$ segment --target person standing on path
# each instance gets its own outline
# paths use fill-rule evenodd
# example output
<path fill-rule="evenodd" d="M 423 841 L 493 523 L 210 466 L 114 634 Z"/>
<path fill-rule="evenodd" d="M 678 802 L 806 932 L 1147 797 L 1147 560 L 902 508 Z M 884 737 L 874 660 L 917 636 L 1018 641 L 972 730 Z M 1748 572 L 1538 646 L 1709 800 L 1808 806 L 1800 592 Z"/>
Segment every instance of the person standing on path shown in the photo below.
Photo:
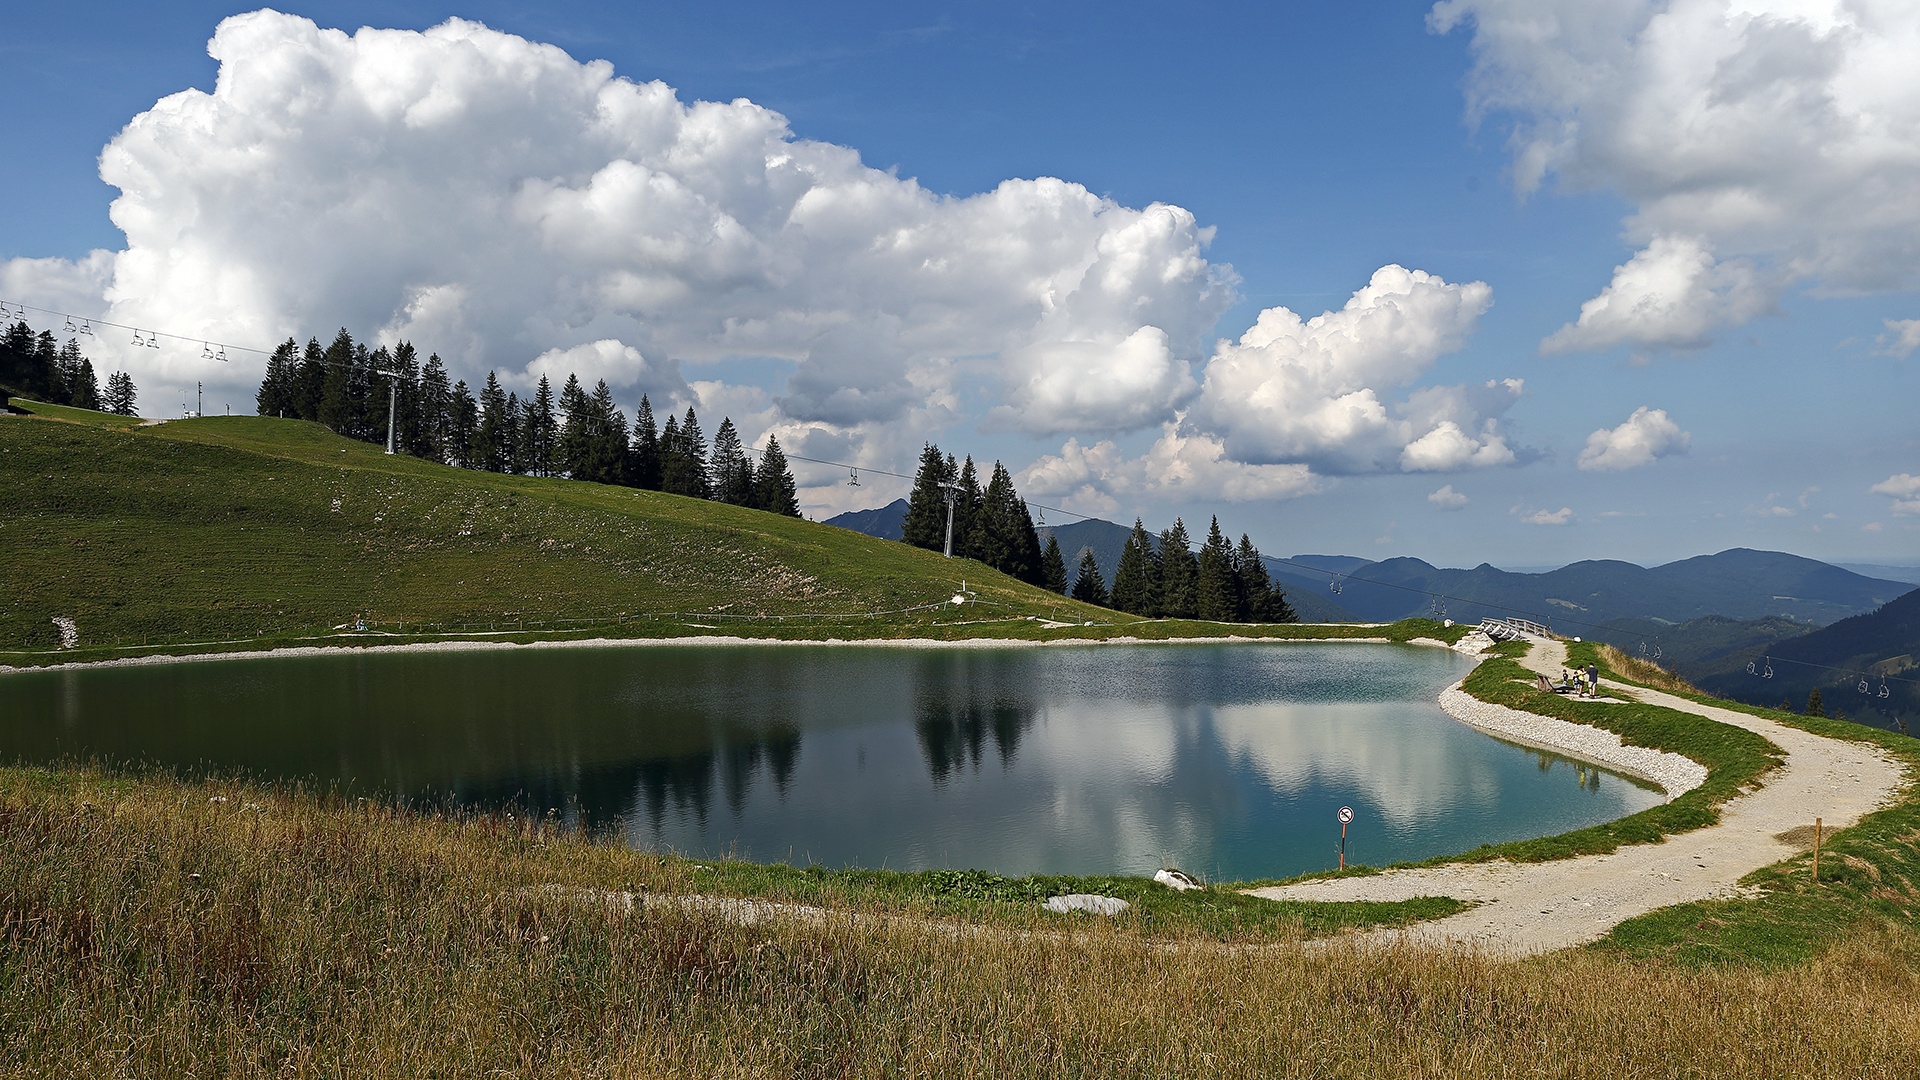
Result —
<path fill-rule="evenodd" d="M 1587 692 L 1587 697 L 1597 697 L 1598 673 L 1597 664 L 1590 664 L 1586 670 Z"/>

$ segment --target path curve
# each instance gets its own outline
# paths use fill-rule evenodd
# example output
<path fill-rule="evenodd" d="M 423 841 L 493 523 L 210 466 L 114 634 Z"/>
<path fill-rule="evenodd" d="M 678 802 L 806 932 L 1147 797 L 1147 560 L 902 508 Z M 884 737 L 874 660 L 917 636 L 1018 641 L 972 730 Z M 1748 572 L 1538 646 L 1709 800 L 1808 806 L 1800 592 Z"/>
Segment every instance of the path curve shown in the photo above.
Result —
<path fill-rule="evenodd" d="M 1339 901 L 1397 901 L 1422 896 L 1447 896 L 1481 903 L 1455 916 L 1403 928 L 1375 930 L 1340 938 L 1472 946 L 1511 956 L 1532 955 L 1595 941 L 1625 920 L 1669 905 L 1742 895 L 1741 877 L 1801 850 L 1776 836 L 1821 818 L 1828 830 L 1843 828 L 1888 802 L 1906 782 L 1905 770 L 1892 756 L 1870 744 L 1819 737 L 1751 714 L 1698 704 L 1657 690 L 1635 687 L 1622 689 L 1640 701 L 1698 715 L 1758 733 L 1784 751 L 1784 765 L 1768 773 L 1758 789 L 1723 803 L 1717 825 L 1667 837 L 1664 842 L 1623 846 L 1612 853 L 1538 863 L 1463 863 L 1251 890 L 1249 894 L 1276 900 Z M 1523 664 L 1557 677 L 1566 652 L 1560 642 L 1537 640 Z"/>

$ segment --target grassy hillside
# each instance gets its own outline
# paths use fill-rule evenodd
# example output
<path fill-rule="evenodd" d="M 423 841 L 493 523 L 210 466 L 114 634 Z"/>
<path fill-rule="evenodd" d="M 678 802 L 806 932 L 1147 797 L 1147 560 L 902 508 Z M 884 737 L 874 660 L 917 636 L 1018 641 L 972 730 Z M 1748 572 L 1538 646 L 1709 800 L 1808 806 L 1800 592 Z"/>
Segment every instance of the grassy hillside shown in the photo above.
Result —
<path fill-rule="evenodd" d="M 382 452 L 303 421 L 221 416 L 153 425 L 85 411 L 27 403 L 34 415 L 0 420 L 0 590 L 0 662 L 37 663 L 153 646 L 215 648 L 305 642 L 365 623 L 370 633 L 407 636 L 517 631 L 632 636 L 737 633 L 801 637 L 979 636 L 1055 636 L 1029 617 L 1100 626 L 1071 628 L 1086 636 L 1220 634 L 1220 626 L 1138 621 L 1027 586 L 981 565 L 796 519 L 661 493 L 564 480 L 467 471 Z M 56 616 L 75 620 L 81 647 L 57 654 Z M 965 583 L 970 603 L 946 605 Z M 1298 634 L 1278 627 L 1237 632 Z"/>

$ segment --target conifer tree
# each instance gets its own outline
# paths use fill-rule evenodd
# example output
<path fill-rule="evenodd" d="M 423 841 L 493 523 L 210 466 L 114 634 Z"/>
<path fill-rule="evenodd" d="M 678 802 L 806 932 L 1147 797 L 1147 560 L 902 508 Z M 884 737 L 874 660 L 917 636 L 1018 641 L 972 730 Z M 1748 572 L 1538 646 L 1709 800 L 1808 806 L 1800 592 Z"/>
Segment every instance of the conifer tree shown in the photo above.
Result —
<path fill-rule="evenodd" d="M 662 489 L 670 493 L 705 499 L 711 495 L 707 463 L 707 447 L 694 408 L 690 405 L 676 428 L 671 453 L 663 453 L 662 472 Z"/>
<path fill-rule="evenodd" d="M 70 388 L 66 374 L 60 362 L 60 351 L 57 341 L 50 331 L 42 331 L 34 341 L 35 366 L 44 374 L 44 381 L 49 391 L 48 398 L 54 404 L 66 404 L 70 399 Z"/>
<path fill-rule="evenodd" d="M 395 431 L 395 448 L 397 452 L 420 456 L 420 448 L 424 440 L 423 429 L 427 423 L 420 402 L 420 367 L 417 352 L 410 342 L 401 342 L 392 351 L 389 370 L 397 386 L 394 417 Z"/>
<path fill-rule="evenodd" d="M 526 402 L 523 423 L 525 451 L 528 471 L 537 476 L 554 476 L 557 447 L 558 422 L 555 412 L 555 396 L 548 377 L 543 374 L 533 396 Z"/>
<path fill-rule="evenodd" d="M 508 460 L 507 430 L 512 421 L 508 414 L 505 394 L 497 379 L 495 372 L 490 370 L 478 402 L 479 418 L 471 443 L 472 468 L 495 472 L 506 472 Z"/>
<path fill-rule="evenodd" d="M 130 375 L 124 371 L 118 371 L 109 376 L 106 403 L 107 411 L 124 416 L 136 416 L 136 389 Z"/>
<path fill-rule="evenodd" d="M 755 476 L 755 505 L 761 510 L 798 518 L 801 514 L 797 499 L 797 485 L 789 469 L 787 460 L 776 438 L 769 434 L 766 448 L 763 452 Z"/>
<path fill-rule="evenodd" d="M 611 391 L 604 379 L 598 382 L 592 395 L 585 400 L 583 416 L 586 427 L 580 442 L 581 455 L 572 472 L 574 478 L 609 484 L 623 483 L 627 436 L 625 416 L 614 404 Z"/>
<path fill-rule="evenodd" d="M 1811 717 L 1825 717 L 1825 713 L 1822 696 L 1819 688 L 1816 687 L 1810 691 L 1804 715 Z"/>
<path fill-rule="evenodd" d="M 517 475 L 527 472 L 526 447 L 522 436 L 525 426 L 525 413 L 523 405 L 516 393 L 510 391 L 507 395 L 500 425 L 502 470 Z"/>
<path fill-rule="evenodd" d="M 1029 584 L 1040 584 L 1042 579 L 1038 538 L 1026 505 L 1019 497 L 1008 472 L 1000 462 L 996 461 L 987 487 L 981 498 L 968 535 L 968 556 Z"/>
<path fill-rule="evenodd" d="M 1183 520 L 1176 518 L 1175 523 L 1161 534 L 1157 546 L 1158 559 L 1156 587 L 1156 611 L 1161 617 L 1189 619 L 1197 615 L 1197 560 L 1191 550 L 1191 542 Z"/>
<path fill-rule="evenodd" d="M 659 432 L 649 399 L 643 394 L 635 419 L 628 457 L 627 475 L 629 483 L 645 490 L 659 490 L 661 485 L 661 449 Z"/>
<path fill-rule="evenodd" d="M 723 421 L 714 438 L 711 469 L 713 497 L 724 503 L 741 506 L 752 506 L 755 499 L 755 470 L 747 458 L 735 428 L 729 417 L 723 417 Z"/>
<path fill-rule="evenodd" d="M 1235 559 L 1236 574 L 1240 580 L 1242 595 L 1246 597 L 1248 620 L 1260 623 L 1294 623 L 1299 619 L 1287 600 L 1283 590 L 1274 585 L 1262 557 L 1247 535 L 1243 534 Z"/>
<path fill-rule="evenodd" d="M 1154 540 L 1137 517 L 1136 522 L 1122 549 L 1111 590 L 1111 603 L 1116 610 L 1142 616 L 1151 616 L 1154 612 L 1153 566 L 1152 557 Z"/>
<path fill-rule="evenodd" d="M 310 338 L 303 351 L 297 371 L 295 393 L 287 415 L 310 421 L 318 421 L 320 402 L 324 396 L 327 367 L 325 352 L 316 338 Z"/>
<path fill-rule="evenodd" d="M 266 371 L 256 396 L 256 413 L 264 417 L 280 417 L 290 410 L 299 347 L 291 337 L 275 349 L 268 361 Z"/>
<path fill-rule="evenodd" d="M 355 363 L 354 341 L 343 326 L 320 360 L 322 377 L 316 418 L 318 422 L 339 434 L 349 434 L 355 419 L 355 413 L 351 382 Z"/>
<path fill-rule="evenodd" d="M 436 353 L 430 355 L 421 375 L 418 399 L 418 406 L 422 419 L 419 442 L 410 452 L 435 463 L 445 463 L 450 459 L 449 436 L 453 396 L 442 361 Z"/>
<path fill-rule="evenodd" d="M 462 379 L 455 384 L 450 394 L 446 435 L 446 450 L 449 463 L 465 468 L 475 468 L 474 437 L 479 422 L 478 407 L 466 383 Z"/>
<path fill-rule="evenodd" d="M 89 359 L 81 356 L 73 369 L 71 385 L 71 403 L 74 407 L 92 410 L 101 410 L 100 393 L 96 375 Z M 70 342 L 75 347 L 77 355 L 77 344 Z"/>
<path fill-rule="evenodd" d="M 1054 532 L 1049 531 L 1042 557 L 1042 565 L 1043 587 L 1057 594 L 1065 595 L 1068 589 L 1067 572 L 1061 550 Z"/>
<path fill-rule="evenodd" d="M 590 403 L 576 376 L 571 373 L 559 396 L 559 409 L 565 425 L 559 437 L 559 466 L 567 475 L 577 477 L 587 455 L 588 421 Z"/>
<path fill-rule="evenodd" d="M 1236 572 L 1234 548 L 1224 537 L 1215 515 L 1211 522 L 1208 536 L 1198 557 L 1196 583 L 1196 613 L 1198 618 L 1212 621 L 1237 622 L 1245 620 L 1245 602 L 1240 592 L 1238 576 Z"/>
<path fill-rule="evenodd" d="M 1109 595 L 1091 548 L 1083 548 L 1076 578 L 1071 593 L 1073 599 L 1105 608 L 1109 602 Z"/>
<path fill-rule="evenodd" d="M 972 547 L 974 525 L 981 511 L 984 497 L 973 461 L 969 455 L 957 471 L 958 492 L 954 507 L 953 542 L 954 557 L 969 558 L 976 557 Z M 950 455 L 949 466 L 953 462 Z"/>
<path fill-rule="evenodd" d="M 944 549 L 947 521 L 947 506 L 943 485 L 956 479 L 950 469 L 951 459 L 943 456 L 936 444 L 926 443 L 923 448 L 903 524 L 903 543 L 937 552 Z"/>

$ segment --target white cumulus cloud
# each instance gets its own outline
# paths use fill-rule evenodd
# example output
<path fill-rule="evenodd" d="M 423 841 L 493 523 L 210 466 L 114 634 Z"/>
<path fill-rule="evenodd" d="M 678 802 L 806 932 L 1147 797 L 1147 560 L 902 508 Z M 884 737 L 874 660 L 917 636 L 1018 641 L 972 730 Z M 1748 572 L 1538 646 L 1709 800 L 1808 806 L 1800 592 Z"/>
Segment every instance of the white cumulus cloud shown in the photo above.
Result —
<path fill-rule="evenodd" d="M 1443 510 L 1450 511 L 1462 509 L 1469 503 L 1469 497 L 1454 490 L 1451 484 L 1444 486 L 1428 495 L 1426 500 Z"/>
<path fill-rule="evenodd" d="M 1110 513 L 1127 501 L 1143 499 L 1223 499 L 1230 502 L 1284 499 L 1317 492 L 1321 484 L 1304 464 L 1250 464 L 1231 459 L 1219 439 L 1203 434 L 1184 434 L 1178 421 L 1165 424 L 1161 436 L 1143 455 L 1129 460 L 1113 442 L 1104 440 L 1087 447 L 1070 438 L 1057 455 L 1044 455 L 1015 476 L 1017 488 L 1040 498 L 1056 498 L 1093 512 Z"/>
<path fill-rule="evenodd" d="M 1607 348 L 1622 344 L 1669 348 L 1698 348 L 1711 343 L 1710 333 L 1720 327 L 1739 324 L 1774 308 L 1777 290 L 1772 282 L 1764 280 L 1748 259 L 1718 263 L 1702 241 L 1692 238 L 1661 236 L 1616 269 L 1611 283 L 1597 296 L 1585 302 L 1576 321 L 1565 325 L 1542 342 L 1541 351 L 1547 354 Z"/>
<path fill-rule="evenodd" d="M 1886 495 L 1893 499 L 1892 513 L 1902 516 L 1920 515 L 1920 476 L 1902 473 L 1891 476 L 1886 480 L 1874 485 L 1869 489 L 1871 493 Z"/>
<path fill-rule="evenodd" d="M 1125 207 L 1061 179 L 1008 180 L 984 194 L 949 198 L 862 163 L 856 150 L 796 137 L 782 115 L 748 101 L 684 102 L 666 84 L 623 79 L 609 66 L 457 18 L 423 32 L 365 28 L 350 34 L 265 9 L 223 20 L 207 48 L 220 65 L 214 91 L 181 90 L 134 118 L 101 154 L 101 177 L 120 191 L 110 210 L 127 247 L 76 263 L 16 260 L 4 268 L 12 296 L 64 298 L 65 308 L 239 344 L 321 335 L 342 324 L 441 353 L 454 375 L 477 379 L 490 367 L 534 375 L 574 361 L 619 388 L 684 387 L 676 366 L 741 356 L 787 363 L 791 375 L 775 402 L 786 419 L 850 432 L 904 422 L 946 391 L 921 375 L 958 357 L 1007 387 L 1005 424 L 1031 431 L 1122 430 L 1161 424 L 1194 389 L 1186 366 L 1203 354 L 1209 329 L 1233 298 L 1233 274 L 1203 257 L 1212 234 L 1178 206 Z M 222 380 L 250 390 L 261 364 L 203 365 L 197 347 L 126 354 L 137 381 Z"/>
<path fill-rule="evenodd" d="M 1876 343 L 1882 346 L 1881 353 L 1903 359 L 1912 354 L 1916 348 L 1920 348 L 1920 319 L 1895 320 L 1887 319 L 1883 321 L 1887 329 L 1887 333 L 1879 337 Z"/>
<path fill-rule="evenodd" d="M 1573 513 L 1569 507 L 1563 507 L 1558 510 L 1549 510 L 1541 509 L 1523 512 L 1519 512 L 1519 519 L 1522 523 L 1534 525 L 1555 526 L 1567 525 L 1571 522 Z"/>
<path fill-rule="evenodd" d="M 1470 23 L 1475 63 L 1467 83 L 1469 117 L 1507 123 L 1516 190 L 1528 195 L 1552 177 L 1563 190 L 1611 189 L 1635 206 L 1624 231 L 1641 252 L 1621 268 L 1611 286 L 1547 344 L 1553 349 L 1600 348 L 1620 342 L 1664 348 L 1697 344 L 1712 327 L 1740 322 L 1768 309 L 1777 290 L 1796 280 L 1842 290 L 1898 290 L 1920 282 L 1920 82 L 1912 75 L 1912 58 L 1920 53 L 1920 22 L 1908 0 L 1609 0 L 1442 0 L 1429 13 L 1429 28 L 1444 33 Z"/>
<path fill-rule="evenodd" d="M 1283 306 L 1265 310 L 1237 342 L 1222 341 L 1206 364 L 1200 393 L 1187 417 L 1195 429 L 1218 435 L 1233 458 L 1254 463 L 1303 462 L 1326 474 L 1391 470 L 1430 471 L 1513 462 L 1515 455 L 1495 421 L 1522 392 L 1518 379 L 1472 387 L 1430 388 L 1390 405 L 1390 393 L 1421 377 L 1438 357 L 1461 347 L 1491 303 L 1491 290 L 1483 281 L 1455 285 L 1425 271 L 1385 266 L 1341 308 L 1305 319 Z"/>
<path fill-rule="evenodd" d="M 1590 434 L 1577 462 L 1579 469 L 1591 471 L 1619 471 L 1647 465 L 1662 457 L 1686 452 L 1691 443 L 1691 434 L 1681 429 L 1664 410 L 1640 406 L 1622 424 L 1612 429 L 1599 429 Z"/>

